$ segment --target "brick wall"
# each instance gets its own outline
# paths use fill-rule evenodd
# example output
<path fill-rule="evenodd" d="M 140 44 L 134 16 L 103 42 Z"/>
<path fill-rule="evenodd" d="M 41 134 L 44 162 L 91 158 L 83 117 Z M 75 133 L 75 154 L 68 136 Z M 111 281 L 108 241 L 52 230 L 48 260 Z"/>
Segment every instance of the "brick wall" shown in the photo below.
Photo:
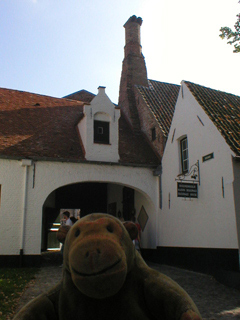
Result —
<path fill-rule="evenodd" d="M 144 58 L 141 51 L 140 36 L 140 27 L 142 23 L 142 19 L 135 16 L 133 16 L 124 24 L 125 30 L 125 42 L 126 42 L 124 50 L 125 55 L 122 66 L 122 71 L 120 84 L 119 99 L 119 105 L 121 109 L 134 131 L 140 130 L 139 119 L 136 104 L 134 93 L 134 85 L 141 85 L 148 86 L 147 76 L 147 72 Z"/>

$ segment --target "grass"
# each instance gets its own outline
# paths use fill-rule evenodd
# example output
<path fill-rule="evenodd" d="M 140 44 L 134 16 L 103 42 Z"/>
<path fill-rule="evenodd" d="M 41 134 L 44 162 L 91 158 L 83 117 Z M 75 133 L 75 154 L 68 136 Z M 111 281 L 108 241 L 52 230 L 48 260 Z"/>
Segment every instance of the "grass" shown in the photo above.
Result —
<path fill-rule="evenodd" d="M 1 268 L 0 271 L 0 320 L 8 320 L 12 318 L 15 309 L 18 301 L 24 289 L 29 282 L 34 279 L 36 274 L 39 270 L 36 268 L 22 268 L 18 269 L 14 268 Z"/>

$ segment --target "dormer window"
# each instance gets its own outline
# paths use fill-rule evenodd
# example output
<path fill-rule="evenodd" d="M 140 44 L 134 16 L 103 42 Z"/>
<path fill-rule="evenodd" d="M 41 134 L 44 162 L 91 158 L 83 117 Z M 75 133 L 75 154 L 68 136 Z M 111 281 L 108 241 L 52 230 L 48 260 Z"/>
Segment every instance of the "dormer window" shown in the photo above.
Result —
<path fill-rule="evenodd" d="M 94 120 L 94 143 L 107 144 L 109 144 L 109 122 L 105 121 Z"/>
<path fill-rule="evenodd" d="M 120 110 L 112 103 L 107 95 L 106 95 L 104 87 L 98 87 L 99 93 L 92 100 L 90 104 L 84 105 L 83 111 L 84 115 L 81 119 L 78 125 L 78 129 L 85 152 L 85 159 L 89 161 L 94 161 L 119 162 L 119 126 Z"/>

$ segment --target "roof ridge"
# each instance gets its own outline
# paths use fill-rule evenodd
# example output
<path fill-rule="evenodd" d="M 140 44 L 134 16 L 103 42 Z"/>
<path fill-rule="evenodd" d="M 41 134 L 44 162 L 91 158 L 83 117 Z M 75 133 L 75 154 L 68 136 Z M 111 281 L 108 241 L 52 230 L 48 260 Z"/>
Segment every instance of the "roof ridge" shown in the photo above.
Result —
<path fill-rule="evenodd" d="M 68 97 L 68 96 L 82 92 L 84 92 L 94 95 L 95 96 L 97 95 L 87 90 L 83 89 L 82 89 L 80 90 L 79 90 L 70 94 L 69 94 L 65 96 L 63 96 L 63 98 Z"/>
<path fill-rule="evenodd" d="M 228 95 L 229 95 L 240 98 L 240 95 L 238 95 L 224 91 L 217 89 L 216 89 L 202 85 L 198 84 L 195 83 L 190 81 L 182 80 L 184 83 L 187 83 L 197 86 L 204 88 L 208 90 L 211 90 L 216 92 L 221 93 Z"/>
<path fill-rule="evenodd" d="M 165 84 L 168 85 L 180 87 L 180 84 L 176 84 L 168 82 L 160 81 L 156 80 L 148 79 L 148 83 L 149 81 L 152 87 L 152 82 L 157 83 Z M 151 89 L 149 87 L 141 85 L 137 85 L 137 84 L 134 86 L 138 87 L 142 87 L 147 89 Z"/>
<path fill-rule="evenodd" d="M 14 93 L 18 94 L 27 95 L 28 97 L 32 96 L 41 98 L 56 99 L 56 100 L 69 101 L 75 102 L 79 104 L 84 102 L 75 100 L 71 100 L 67 98 L 61 97 L 57 97 L 51 96 L 44 94 L 42 94 L 31 92 L 15 89 L 5 88 L 0 87 L 0 94 L 1 96 L 1 92 L 5 91 L 9 93 Z"/>

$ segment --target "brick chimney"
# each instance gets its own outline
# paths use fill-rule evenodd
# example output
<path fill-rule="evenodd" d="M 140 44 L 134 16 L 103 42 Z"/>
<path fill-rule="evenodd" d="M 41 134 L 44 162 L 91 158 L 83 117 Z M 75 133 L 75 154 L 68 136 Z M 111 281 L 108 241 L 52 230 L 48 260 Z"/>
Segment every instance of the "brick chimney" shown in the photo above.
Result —
<path fill-rule="evenodd" d="M 122 71 L 120 84 L 119 97 L 119 106 L 131 125 L 134 131 L 140 130 L 140 124 L 137 110 L 135 97 L 134 90 L 134 86 L 137 85 L 148 86 L 147 76 L 147 72 L 144 58 L 142 54 L 142 49 L 140 39 L 140 28 L 142 24 L 142 19 L 139 17 L 133 16 L 128 19 L 124 26 L 125 30 L 125 37 L 124 58 L 122 66 Z"/>

